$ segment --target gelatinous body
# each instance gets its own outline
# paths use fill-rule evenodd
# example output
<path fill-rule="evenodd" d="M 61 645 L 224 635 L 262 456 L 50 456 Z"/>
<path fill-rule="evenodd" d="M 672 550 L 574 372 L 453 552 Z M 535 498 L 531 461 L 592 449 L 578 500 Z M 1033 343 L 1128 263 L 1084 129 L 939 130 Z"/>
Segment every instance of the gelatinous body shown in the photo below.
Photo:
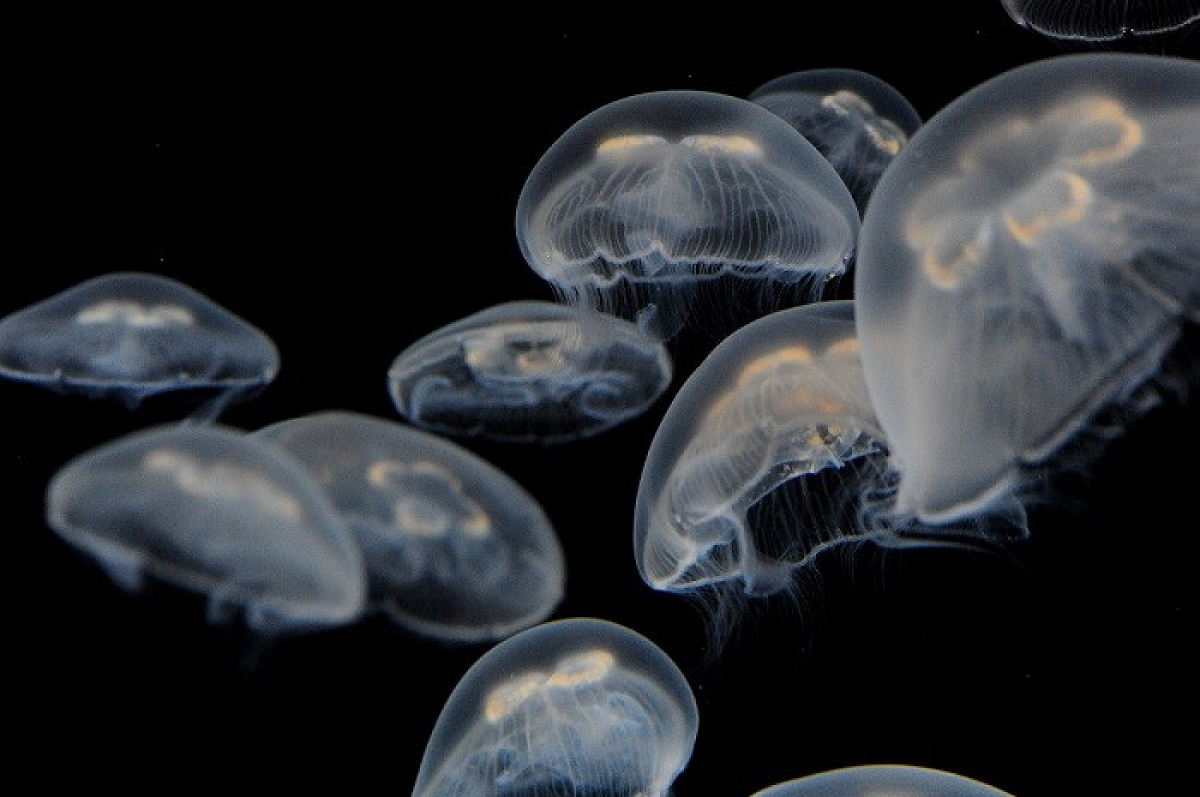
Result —
<path fill-rule="evenodd" d="M 853 255 L 859 219 L 850 195 L 828 162 L 804 138 L 774 114 L 747 100 L 707 92 L 666 90 L 624 98 L 596 110 L 571 127 L 544 154 L 529 175 L 518 201 L 516 224 L 519 245 L 529 265 L 567 301 L 639 321 L 642 326 L 668 337 L 683 327 L 700 284 L 719 277 L 744 278 L 755 302 L 778 302 L 779 294 L 796 285 L 817 289 L 829 278 L 842 273 Z"/>
<path fill-rule="evenodd" d="M 442 433 L 519 441 L 564 441 L 595 434 L 642 413 L 668 386 L 672 372 L 670 356 L 660 341 L 641 334 L 635 325 L 621 319 L 553 302 L 521 301 L 497 305 L 442 328 L 414 343 L 397 357 L 388 373 L 389 392 L 400 414 L 418 426 Z"/>
<path fill-rule="evenodd" d="M 1002 0 L 1003 7 L 1018 24 L 1055 38 L 1101 41 L 1141 35 L 1162 33 L 1183 28 L 1200 20 L 1200 0 L 1072 0 Z"/>
<path fill-rule="evenodd" d="M 830 68 L 807 70 L 777 77 L 756 89 L 747 97 L 785 120 L 815 146 L 830 162 L 850 191 L 861 214 L 882 173 L 921 124 L 919 114 L 898 90 L 871 74 L 852 69 Z"/>
<path fill-rule="evenodd" d="M 822 772 L 773 786 L 755 793 L 752 797 L 892 797 L 1011 797 L 1008 793 L 979 781 L 949 772 L 930 768 L 904 765 L 863 765 Z"/>
<path fill-rule="evenodd" d="M 279 366 L 278 351 L 265 334 L 184 284 L 162 276 L 143 273 L 113 273 L 87 280 L 65 291 L 7 316 L 0 323 L 0 376 L 64 391 L 118 397 L 132 407 L 153 394 L 185 389 L 211 389 L 233 393 L 257 389 L 273 381 Z"/>
<path fill-rule="evenodd" d="M 309 470 L 357 537 L 367 567 L 369 600 L 407 629 L 450 641 L 481 641 L 501 638 L 546 618 L 562 598 L 565 577 L 562 549 L 551 525 L 537 501 L 503 472 L 463 448 L 400 423 L 347 412 L 325 412 L 279 422 L 254 434 L 283 448 Z"/>
<path fill-rule="evenodd" d="M 504 641 L 480 658 L 460 681 L 444 707 L 425 750 L 413 793 L 413 797 L 500 797 L 504 795 L 587 795 L 597 797 L 662 797 L 690 758 L 698 727 L 697 705 L 684 676 L 660 648 L 628 628 L 597 619 L 568 619 L 540 625 Z"/>
<path fill-rule="evenodd" d="M 95 559 L 120 586 L 134 591 L 149 577 L 206 595 L 211 619 L 216 623 L 241 616 L 250 628 L 267 633 L 348 622 L 356 618 L 364 606 L 366 579 L 359 550 L 345 524 L 303 468 L 271 446 L 235 430 L 218 427 L 183 425 L 156 428 L 111 441 L 78 457 L 59 470 L 47 488 L 46 511 L 48 524 L 66 541 Z"/>
<path fill-rule="evenodd" d="M 781 311 L 746 325 L 717 346 L 680 389 L 662 421 L 647 455 L 636 502 L 634 539 L 636 564 L 645 581 L 656 589 L 684 590 L 740 579 L 747 593 L 764 594 L 788 588 L 792 573 L 826 546 L 839 542 L 856 529 L 852 513 L 862 485 L 854 475 L 855 460 L 877 460 L 884 450 L 871 409 L 859 359 L 852 302 L 834 301 Z M 817 474 L 832 469 L 831 480 L 818 488 Z"/>
<path fill-rule="evenodd" d="M 1200 62 L 1152 56 L 1094 54 L 1061 57 L 1020 67 L 975 88 L 926 122 L 881 179 L 864 220 L 856 280 L 857 322 L 867 383 L 899 475 L 897 510 L 937 523 L 977 514 L 1019 493 L 1027 466 L 1041 467 L 1101 411 L 1120 404 L 1134 410 L 1130 397 L 1158 372 L 1168 349 L 1200 311 L 1200 90 Z"/>

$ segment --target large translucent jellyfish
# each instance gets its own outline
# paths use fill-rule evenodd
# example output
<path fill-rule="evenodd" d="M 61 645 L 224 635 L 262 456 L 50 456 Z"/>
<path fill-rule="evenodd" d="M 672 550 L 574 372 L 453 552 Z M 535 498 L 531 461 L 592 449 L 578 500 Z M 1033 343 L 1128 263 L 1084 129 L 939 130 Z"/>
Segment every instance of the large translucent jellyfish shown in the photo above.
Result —
<path fill-rule="evenodd" d="M 664 416 L 647 455 L 637 495 L 634 526 L 634 559 L 644 580 L 655 589 L 678 591 L 739 583 L 747 594 L 763 595 L 790 588 L 793 573 L 829 546 L 844 542 L 856 529 L 860 492 L 875 484 L 886 452 L 870 406 L 861 367 L 851 301 L 833 301 L 776 312 L 742 327 L 717 346 L 683 385 Z"/>
<path fill-rule="evenodd" d="M 623 626 L 597 619 L 567 619 L 537 626 L 500 643 L 476 662 L 455 688 L 438 719 L 423 756 L 412 797 L 501 797 L 509 795 L 588 795 L 592 797 L 663 797 L 689 760 L 698 730 L 698 708 L 686 679 L 669 657 L 649 640 Z"/>
<path fill-rule="evenodd" d="M 796 72 L 773 79 L 751 92 L 748 98 L 784 119 L 816 147 L 829 161 L 849 189 L 861 214 L 883 171 L 922 123 L 919 114 L 899 91 L 878 77 L 855 69 L 824 68 Z"/>
<path fill-rule="evenodd" d="M 881 179 L 864 220 L 856 277 L 857 321 L 866 380 L 899 477 L 896 511 L 934 522 L 954 520 L 1020 500 L 1029 473 L 1059 464 L 1051 461 L 1094 422 L 1138 411 L 1184 326 L 1200 317 L 1200 81 L 1200 62 L 1125 53 L 1064 56 L 1019 67 L 972 89 L 925 123 Z"/>
<path fill-rule="evenodd" d="M 63 391 L 116 397 L 133 407 L 150 395 L 179 390 L 211 390 L 229 397 L 263 387 L 274 379 L 279 367 L 279 355 L 273 342 L 262 332 L 179 281 L 149 273 L 112 273 L 90 279 L 0 320 L 0 376 Z"/>
<path fill-rule="evenodd" d="M 566 131 L 542 156 L 524 184 L 517 204 L 516 227 L 519 246 L 529 265 L 567 301 L 639 321 L 642 328 L 667 338 L 680 330 L 703 293 L 702 287 L 720 277 L 733 278 L 749 310 L 779 309 L 780 297 L 796 289 L 794 298 L 816 298 L 827 280 L 843 273 L 854 252 L 860 217 L 844 184 L 821 154 L 783 120 L 749 100 L 700 91 L 661 91 L 623 98 L 592 112 Z M 703 310 L 728 312 L 740 300 L 722 287 Z"/>
<path fill-rule="evenodd" d="M 275 423 L 254 434 L 285 449 L 308 469 L 356 535 L 367 565 L 369 601 L 405 628 L 446 641 L 471 642 L 499 639 L 546 618 L 562 599 L 565 576 L 563 554 L 553 527 L 536 500 L 505 473 L 457 445 L 399 423 L 348 412 L 324 412 Z"/>
<path fill-rule="evenodd" d="M 1184 28 L 1200 19 L 1200 0 L 1057 0 L 1001 0 L 1005 10 L 1018 24 L 1055 38 L 1100 41 L 1143 35 L 1163 33 Z"/>
<path fill-rule="evenodd" d="M 670 356 L 661 342 L 642 334 L 632 322 L 554 302 L 518 301 L 494 306 L 436 331 L 412 344 L 395 359 L 388 373 L 389 392 L 400 414 L 418 426 L 442 433 L 519 441 L 564 441 L 597 433 L 642 413 L 668 386 L 673 371 Z"/>
<path fill-rule="evenodd" d="M 752 797 L 1011 797 L 1007 792 L 965 776 L 937 769 L 906 765 L 861 765 L 818 773 L 776 785 L 755 793 Z"/>
<path fill-rule="evenodd" d="M 303 467 L 270 445 L 238 431 L 217 426 L 180 425 L 154 428 L 114 440 L 79 456 L 60 469 L 48 484 L 46 503 L 47 524 L 67 542 L 94 559 L 118 585 L 133 592 L 152 579 L 206 595 L 210 620 L 221 624 L 241 618 L 250 629 L 267 635 L 339 624 L 354 620 L 364 607 L 366 582 L 361 554 L 350 532 Z"/>

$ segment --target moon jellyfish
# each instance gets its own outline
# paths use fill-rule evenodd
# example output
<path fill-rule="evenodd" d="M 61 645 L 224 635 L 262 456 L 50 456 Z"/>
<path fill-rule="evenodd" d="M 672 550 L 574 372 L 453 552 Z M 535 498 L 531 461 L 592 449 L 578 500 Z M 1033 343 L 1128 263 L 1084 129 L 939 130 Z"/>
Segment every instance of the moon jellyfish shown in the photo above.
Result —
<path fill-rule="evenodd" d="M 655 589 L 679 592 L 739 583 L 746 594 L 765 595 L 790 588 L 793 574 L 828 547 L 847 541 L 854 528 L 859 496 L 880 474 L 884 448 L 863 378 L 851 301 L 834 301 L 780 311 L 746 325 L 718 345 L 683 385 L 665 414 L 647 455 L 635 503 L 634 558 L 644 581 Z"/>
<path fill-rule="evenodd" d="M 74 459 L 58 471 L 47 488 L 46 515 L 49 526 L 70 544 L 94 559 L 118 585 L 133 592 L 152 579 L 206 595 L 210 621 L 224 624 L 240 617 L 251 630 L 271 634 L 339 624 L 356 619 L 364 605 L 365 579 L 362 558 L 349 530 L 304 469 L 272 446 L 234 430 L 211 426 L 184 425 L 155 428 L 111 441 Z"/>
<path fill-rule="evenodd" d="M 280 364 L 277 349 L 265 334 L 186 285 L 165 277 L 146 273 L 116 273 L 95 277 L 0 320 L 0 376 L 65 392 L 116 397 L 132 408 L 151 395 L 178 390 L 210 390 L 229 397 L 265 386 L 273 380 Z"/>
<path fill-rule="evenodd" d="M 500 797 L 504 795 L 587 795 L 597 797 L 662 797 L 690 758 L 698 728 L 698 706 L 684 676 L 666 654 L 647 639 L 625 627 L 597 619 L 567 619 L 537 626 L 500 643 L 477 661 L 456 686 L 437 721 L 425 751 L 412 797 Z"/>
<path fill-rule="evenodd" d="M 806 70 L 778 77 L 755 89 L 748 98 L 785 120 L 815 146 L 829 161 L 848 188 L 860 212 L 865 210 L 867 202 L 880 176 L 921 123 L 919 115 L 906 98 L 892 86 L 871 74 L 852 69 L 831 68 Z"/>
<path fill-rule="evenodd" d="M 1182 28 L 1200 19 L 1200 0 L 1155 0 L 1151 2 L 1131 2 L 1127 0 L 1002 0 L 1002 4 L 1012 19 L 1022 26 L 1054 38 L 1096 41 L 1109 40 L 1132 36 L 1163 33 Z"/>
<path fill-rule="evenodd" d="M 755 793 L 752 797 L 1011 797 L 1007 792 L 964 776 L 942 770 L 908 765 L 866 765 L 849 767 L 818 773 L 776 785 Z"/>
<path fill-rule="evenodd" d="M 842 274 L 853 256 L 860 218 L 846 187 L 822 155 L 783 120 L 748 100 L 700 91 L 661 91 L 623 98 L 592 112 L 566 131 L 542 156 L 524 183 L 517 205 L 516 228 L 520 248 L 532 270 L 548 281 L 563 300 L 631 319 L 663 339 L 682 329 L 706 282 L 714 292 L 711 311 L 726 310 L 736 303 L 725 279 L 715 290 L 711 282 L 731 277 L 749 309 L 777 309 L 780 296 L 795 288 L 805 298 L 816 298 L 827 280 Z"/>
<path fill-rule="evenodd" d="M 388 373 L 389 392 L 399 413 L 418 426 L 442 433 L 519 441 L 564 441 L 595 434 L 642 413 L 668 386 L 672 373 L 671 359 L 661 342 L 641 334 L 635 325 L 617 318 L 551 302 L 521 301 L 496 305 L 436 331 L 412 344 L 395 359 Z"/>
<path fill-rule="evenodd" d="M 563 596 L 565 566 L 558 538 L 538 502 L 514 481 L 492 465 L 457 445 L 395 422 L 347 412 L 325 412 L 275 423 L 254 434 L 286 450 L 308 469 L 352 530 L 363 552 L 367 570 L 369 602 L 407 629 L 446 641 L 471 642 L 499 639 L 546 618 Z"/>
<path fill-rule="evenodd" d="M 974 88 L 926 122 L 883 175 L 864 220 L 856 280 L 857 321 L 866 380 L 899 477 L 895 510 L 932 522 L 951 521 L 1018 501 L 1030 473 L 1053 466 L 1050 458 L 1082 448 L 1082 432 L 1145 410 L 1170 350 L 1200 310 L 1200 62 L 1130 54 L 1091 54 L 1060 57 L 1020 67 Z"/>

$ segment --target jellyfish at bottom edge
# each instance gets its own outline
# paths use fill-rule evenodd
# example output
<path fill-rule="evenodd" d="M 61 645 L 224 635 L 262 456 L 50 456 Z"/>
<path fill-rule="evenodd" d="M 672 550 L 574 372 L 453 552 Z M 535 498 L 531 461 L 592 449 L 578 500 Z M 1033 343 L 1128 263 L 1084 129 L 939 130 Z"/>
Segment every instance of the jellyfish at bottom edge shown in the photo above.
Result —
<path fill-rule="evenodd" d="M 554 621 L 527 630 L 497 645 L 474 664 L 455 687 L 437 721 L 425 750 L 412 797 L 501 797 L 514 794 L 585 794 L 597 797 L 664 797 L 690 758 L 698 730 L 698 708 L 689 684 L 674 662 L 650 640 L 623 626 L 599 619 L 577 618 Z"/>
<path fill-rule="evenodd" d="M 942 770 L 924 767 L 894 764 L 853 766 L 814 774 L 775 785 L 754 793 L 751 797 L 1013 797 L 1007 792 L 965 776 Z"/>
<path fill-rule="evenodd" d="M 211 623 L 230 626 L 241 620 L 250 631 L 269 637 L 341 625 L 358 619 L 365 602 L 365 572 L 359 548 L 346 526 L 304 468 L 266 443 L 231 428 L 184 424 L 141 431 L 109 442 L 77 456 L 57 471 L 46 488 L 46 523 L 66 542 L 96 561 L 117 585 L 133 593 L 144 588 L 150 579 L 205 596 Z"/>

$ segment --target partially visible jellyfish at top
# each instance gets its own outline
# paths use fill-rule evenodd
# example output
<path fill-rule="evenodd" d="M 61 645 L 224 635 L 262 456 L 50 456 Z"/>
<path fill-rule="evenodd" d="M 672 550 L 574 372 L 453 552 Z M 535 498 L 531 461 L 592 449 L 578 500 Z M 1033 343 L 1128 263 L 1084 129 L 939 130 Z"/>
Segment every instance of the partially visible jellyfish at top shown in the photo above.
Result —
<path fill-rule="evenodd" d="M 1127 0 L 1001 0 L 1003 6 L 1011 18 L 1020 25 L 1052 38 L 1091 41 L 1105 41 L 1170 32 L 1196 24 L 1200 17 L 1200 0 L 1160 0 L 1131 2 Z"/>
<path fill-rule="evenodd" d="M 851 766 L 813 774 L 775 785 L 754 793 L 751 797 L 1012 797 L 1008 793 L 986 783 L 952 772 L 929 767 L 895 764 Z"/>
<path fill-rule="evenodd" d="M 518 199 L 516 218 L 517 241 L 529 266 L 552 286 L 561 300 L 636 321 L 646 333 L 668 340 L 688 325 L 704 327 L 743 323 L 745 317 L 820 298 L 828 283 L 844 273 L 854 254 L 860 219 L 852 197 L 831 165 L 785 121 L 751 101 L 710 92 L 679 90 L 653 92 L 620 99 L 593 111 L 567 130 L 543 155 L 529 174 Z"/>
<path fill-rule="evenodd" d="M 515 301 L 493 306 L 435 331 L 410 345 L 396 357 L 388 372 L 388 390 L 399 413 L 413 424 L 437 433 L 511 441 L 562 442 L 596 434 L 643 413 L 664 392 L 672 377 L 672 361 L 664 345 L 627 321 L 574 306 L 545 301 Z"/>
<path fill-rule="evenodd" d="M 359 547 L 340 516 L 300 465 L 268 444 L 235 430 L 219 426 L 171 425 L 136 432 L 88 450 L 63 466 L 52 478 L 46 492 L 46 523 L 67 543 L 96 562 L 119 587 L 135 593 L 155 584 L 194 593 L 206 600 L 208 619 L 216 625 L 243 626 L 265 638 L 331 627 L 356 620 L 365 606 L 365 574 Z"/>
<path fill-rule="evenodd" d="M 698 706 L 684 675 L 664 651 L 632 629 L 600 619 L 564 619 L 530 628 L 495 646 L 471 667 L 450 695 L 429 738 L 412 793 L 413 797 L 501 797 L 505 795 L 564 794 L 604 797 L 665 797 L 690 758 L 698 731 Z"/>
<path fill-rule="evenodd" d="M 701 594 L 700 590 L 719 590 L 718 612 L 737 605 L 740 596 L 763 596 L 792 590 L 800 570 L 811 567 L 822 551 L 862 539 L 858 517 L 864 492 L 887 487 L 882 477 L 887 450 L 870 403 L 862 371 L 852 302 L 840 299 L 776 312 L 742 327 L 719 344 L 683 384 L 663 418 L 647 454 L 637 494 L 634 523 L 634 556 L 644 582 L 658 590 Z M 712 630 L 720 633 L 733 616 L 715 615 Z"/>
<path fill-rule="evenodd" d="M 117 399 L 132 409 L 152 395 L 183 391 L 216 395 L 204 412 L 214 418 L 230 401 L 242 399 L 272 382 L 279 369 L 279 352 L 266 334 L 188 286 L 167 277 L 149 273 L 118 272 L 92 278 L 0 319 L 0 377 L 64 392 Z"/>
<path fill-rule="evenodd" d="M 829 161 L 849 189 L 861 215 L 881 175 L 921 124 L 920 116 L 907 99 L 894 87 L 872 74 L 848 68 L 822 68 L 790 73 L 767 82 L 750 93 L 747 98 L 783 118 L 816 147 Z"/>
<path fill-rule="evenodd" d="M 281 448 L 305 467 L 347 523 L 363 553 L 367 574 L 369 607 L 383 612 L 401 627 L 423 636 L 457 644 L 497 640 L 545 619 L 563 599 L 566 565 L 557 535 L 537 500 L 499 469 L 460 446 L 394 421 L 343 411 L 327 411 L 281 421 L 254 432 L 254 436 Z"/>
<path fill-rule="evenodd" d="M 1196 361 L 1176 346 L 1185 328 L 1200 319 L 1200 88 L 1200 62 L 1144 54 L 1068 55 L 1018 67 L 967 92 L 925 123 L 882 177 L 864 219 L 857 264 L 856 321 L 866 382 L 898 479 L 893 512 L 937 524 L 993 512 L 1018 516 L 1040 477 L 1095 448 L 1089 443 L 1160 401 L 1166 376 L 1194 377 Z"/>

